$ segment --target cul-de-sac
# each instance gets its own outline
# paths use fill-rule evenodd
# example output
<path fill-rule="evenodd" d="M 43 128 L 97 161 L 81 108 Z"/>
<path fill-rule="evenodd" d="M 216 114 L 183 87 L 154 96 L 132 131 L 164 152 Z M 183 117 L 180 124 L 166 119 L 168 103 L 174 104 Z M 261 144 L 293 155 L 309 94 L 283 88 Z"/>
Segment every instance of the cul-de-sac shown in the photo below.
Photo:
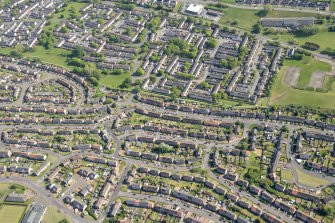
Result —
<path fill-rule="evenodd" d="M 335 0 L 0 0 L 0 223 L 231 223 L 335 223 Z"/>

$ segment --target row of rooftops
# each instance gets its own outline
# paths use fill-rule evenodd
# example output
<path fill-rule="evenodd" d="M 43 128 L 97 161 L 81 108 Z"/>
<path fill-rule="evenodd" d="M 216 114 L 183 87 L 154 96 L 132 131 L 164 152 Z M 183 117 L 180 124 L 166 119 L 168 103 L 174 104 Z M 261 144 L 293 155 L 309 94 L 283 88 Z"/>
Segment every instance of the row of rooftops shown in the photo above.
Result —
<path fill-rule="evenodd" d="M 315 127 L 328 130 L 335 131 L 335 125 L 319 121 L 316 121 L 301 117 L 292 116 L 288 116 L 275 114 L 270 114 L 250 112 L 245 112 L 237 110 L 224 110 L 204 109 L 207 110 L 206 114 L 217 116 L 230 117 L 241 118 L 254 119 L 265 120 L 280 121 L 287 122 Z M 170 103 L 160 101 L 152 99 L 146 98 L 140 98 L 140 101 L 147 104 L 158 107 L 166 108 L 172 110 L 176 110 L 185 112 L 190 113 L 194 113 L 196 114 L 199 109 L 192 106 L 181 106 Z M 205 114 L 204 112 L 199 114 Z"/>
<path fill-rule="evenodd" d="M 180 129 L 174 128 L 164 127 L 153 125 L 143 125 L 145 126 L 139 125 L 133 125 L 135 126 L 125 125 L 127 126 L 122 126 L 115 129 L 115 131 L 119 132 L 123 132 L 133 130 L 142 130 L 146 131 L 159 132 L 165 134 L 179 135 L 183 137 L 189 136 L 190 137 L 201 138 L 205 138 L 209 140 L 215 140 L 222 141 L 229 140 L 229 138 L 232 138 L 230 134 L 221 133 L 217 134 L 218 133 L 212 133 L 208 131 L 202 132 L 196 132 Z M 221 126 L 224 127 L 230 127 L 230 123 L 226 125 Z"/>

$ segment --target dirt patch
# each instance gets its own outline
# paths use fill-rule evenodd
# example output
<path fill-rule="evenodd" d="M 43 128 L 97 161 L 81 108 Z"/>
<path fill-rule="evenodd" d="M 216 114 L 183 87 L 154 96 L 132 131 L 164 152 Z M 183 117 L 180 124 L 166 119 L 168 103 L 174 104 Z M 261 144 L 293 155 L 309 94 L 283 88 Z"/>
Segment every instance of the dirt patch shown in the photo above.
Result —
<path fill-rule="evenodd" d="M 297 67 L 289 67 L 286 72 L 285 75 L 284 79 L 284 83 L 289 86 L 296 86 L 297 83 L 300 75 L 300 72 L 301 68 Z"/>
<path fill-rule="evenodd" d="M 326 73 L 321 71 L 316 71 L 312 74 L 309 84 L 309 86 L 315 88 L 322 88 L 324 81 Z"/>

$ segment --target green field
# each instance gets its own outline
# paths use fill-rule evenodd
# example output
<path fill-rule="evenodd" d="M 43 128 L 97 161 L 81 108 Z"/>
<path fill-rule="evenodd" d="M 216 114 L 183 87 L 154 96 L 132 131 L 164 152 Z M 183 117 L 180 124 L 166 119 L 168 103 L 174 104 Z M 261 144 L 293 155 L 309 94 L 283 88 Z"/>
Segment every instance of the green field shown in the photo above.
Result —
<path fill-rule="evenodd" d="M 311 77 L 314 71 L 318 71 L 331 72 L 331 67 L 332 66 L 327 63 L 320 61 L 315 60 L 310 58 L 311 57 L 305 57 L 302 61 L 292 60 L 286 60 L 284 64 L 284 66 L 293 67 L 299 67 L 301 68 L 300 75 L 298 80 L 297 87 L 302 88 L 304 88 L 308 86 Z"/>
<path fill-rule="evenodd" d="M 100 80 L 99 81 L 99 85 L 105 86 L 111 88 L 118 88 L 122 83 L 125 78 L 130 77 L 130 75 L 129 73 L 125 73 L 121 75 L 102 75 Z"/>
<path fill-rule="evenodd" d="M 333 0 L 331 2 L 331 6 L 330 10 L 334 12 L 335 12 L 335 1 Z"/>
<path fill-rule="evenodd" d="M 293 41 L 297 43 L 297 45 L 301 46 L 305 44 L 307 42 L 312 42 L 317 44 L 321 46 L 320 47 L 319 51 L 325 50 L 327 47 L 334 48 L 335 46 L 335 32 L 329 32 L 326 30 L 322 29 L 321 31 L 316 34 L 312 36 L 306 37 L 297 37 L 292 35 L 292 34 L 285 32 L 275 35 L 270 35 L 268 36 L 274 39 L 283 42 L 289 42 Z"/>
<path fill-rule="evenodd" d="M 302 184 L 307 185 L 305 186 L 317 187 L 321 185 L 321 186 L 329 184 L 330 182 L 324 179 L 312 176 L 305 173 L 297 169 L 296 169 L 298 177 L 298 181 Z"/>
<path fill-rule="evenodd" d="M 63 212 L 58 212 L 58 209 L 56 207 L 52 206 L 48 206 L 45 216 L 43 217 L 43 221 L 46 222 L 58 222 L 64 219 L 70 220 L 67 218 L 66 218 L 65 214 L 61 213 Z"/>
<path fill-rule="evenodd" d="M 281 178 L 282 182 L 284 180 L 288 183 L 294 183 L 294 178 L 292 172 L 292 170 L 290 169 L 281 169 Z"/>
<path fill-rule="evenodd" d="M 27 206 L 19 205 L 7 205 L 3 204 L 5 205 L 0 206 L 0 218 L 1 222 L 8 223 L 19 223 L 25 211 L 26 207 Z"/>
<path fill-rule="evenodd" d="M 299 76 L 298 84 L 301 85 L 308 83 L 311 73 L 318 70 L 329 71 L 331 66 L 322 62 L 311 59 L 306 65 L 306 60 L 302 61 L 285 61 L 284 65 L 277 75 L 275 83 L 274 83 L 268 103 L 268 104 L 273 105 L 288 105 L 292 104 L 309 106 L 317 108 L 335 108 L 334 100 L 335 96 L 335 83 L 334 81 L 330 83 L 330 90 L 326 93 L 304 90 L 297 89 L 286 85 L 284 81 L 285 74 L 289 66 L 301 67 L 300 78 Z M 324 85 L 325 88 L 325 82 Z"/>
<path fill-rule="evenodd" d="M 251 31 L 253 26 L 262 18 L 256 14 L 260 12 L 260 10 L 258 9 L 250 9 L 230 8 L 226 8 L 221 10 L 224 12 L 220 20 L 221 23 L 227 25 L 242 29 L 244 30 Z M 276 11 L 271 11 L 266 17 L 272 18 L 285 17 L 297 17 L 314 16 L 316 15 L 312 13 L 298 12 Z M 238 22 L 238 24 L 234 25 L 231 23 L 235 20 L 239 21 Z"/>
<path fill-rule="evenodd" d="M 25 58 L 29 58 L 36 57 L 40 59 L 42 61 L 48 63 L 54 64 L 65 67 L 71 69 L 72 69 L 72 67 L 67 65 L 66 59 L 66 55 L 70 53 L 71 52 L 65 49 L 51 47 L 50 49 L 46 50 L 44 47 L 40 46 L 36 46 L 34 51 L 32 52 L 24 52 L 22 53 Z M 8 54 L 15 49 L 6 47 L 8 48 L 0 48 L 0 52 L 3 53 Z"/>

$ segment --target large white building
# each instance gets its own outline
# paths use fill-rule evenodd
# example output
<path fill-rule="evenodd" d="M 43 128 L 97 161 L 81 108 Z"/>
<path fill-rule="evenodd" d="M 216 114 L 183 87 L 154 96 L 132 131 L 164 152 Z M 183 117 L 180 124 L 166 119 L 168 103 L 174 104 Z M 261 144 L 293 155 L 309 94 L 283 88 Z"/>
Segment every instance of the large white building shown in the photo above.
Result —
<path fill-rule="evenodd" d="M 204 8 L 204 6 L 202 5 L 190 4 L 185 11 L 187 13 L 193 14 L 197 14 L 197 15 L 201 14 Z"/>

